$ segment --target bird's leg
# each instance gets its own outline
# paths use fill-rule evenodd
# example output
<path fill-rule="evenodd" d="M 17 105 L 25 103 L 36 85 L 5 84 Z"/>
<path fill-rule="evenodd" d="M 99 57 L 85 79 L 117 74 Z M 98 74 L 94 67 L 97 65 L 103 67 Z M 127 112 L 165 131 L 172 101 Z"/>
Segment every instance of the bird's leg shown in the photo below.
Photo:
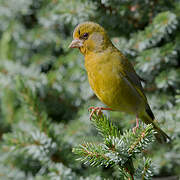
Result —
<path fill-rule="evenodd" d="M 92 118 L 92 116 L 96 111 L 98 116 L 99 115 L 102 114 L 102 110 L 111 110 L 109 111 L 113 110 L 111 108 L 97 107 L 92 107 L 88 108 L 88 111 L 92 110 L 92 112 L 90 114 L 90 121 Z"/>
<path fill-rule="evenodd" d="M 133 128 L 133 132 L 135 135 L 136 129 L 140 128 L 139 127 L 139 120 L 137 114 L 136 116 L 136 126 Z"/>
<path fill-rule="evenodd" d="M 136 118 L 136 128 L 139 128 L 139 120 L 137 115 Z"/>

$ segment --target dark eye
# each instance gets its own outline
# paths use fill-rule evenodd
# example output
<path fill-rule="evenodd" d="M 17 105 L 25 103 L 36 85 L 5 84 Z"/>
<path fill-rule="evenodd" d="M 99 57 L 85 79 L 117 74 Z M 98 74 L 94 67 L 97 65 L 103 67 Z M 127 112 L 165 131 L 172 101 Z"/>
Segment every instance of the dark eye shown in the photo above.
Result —
<path fill-rule="evenodd" d="M 88 33 L 84 33 L 83 36 L 83 38 L 87 39 L 88 35 Z"/>

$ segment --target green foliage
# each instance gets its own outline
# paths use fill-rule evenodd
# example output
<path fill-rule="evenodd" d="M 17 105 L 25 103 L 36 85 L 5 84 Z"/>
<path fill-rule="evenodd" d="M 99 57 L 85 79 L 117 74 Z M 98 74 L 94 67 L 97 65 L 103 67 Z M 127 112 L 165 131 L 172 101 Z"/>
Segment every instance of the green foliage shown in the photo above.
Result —
<path fill-rule="evenodd" d="M 120 169 L 121 175 L 125 175 L 125 177 L 130 178 L 133 176 L 137 176 L 141 177 L 145 179 L 149 179 L 152 175 L 150 168 L 150 160 L 144 160 L 144 156 L 143 158 L 142 164 L 138 163 L 138 167 L 134 168 L 133 162 L 139 153 L 141 153 L 146 149 L 148 144 L 153 141 L 153 137 L 154 131 L 152 125 L 148 125 L 144 130 L 143 125 L 135 131 L 131 130 L 126 131 L 121 135 L 119 130 L 108 120 L 106 116 L 102 115 L 100 116 L 94 115 L 92 122 L 98 130 L 101 135 L 103 136 L 104 142 L 99 144 L 95 143 L 86 143 L 82 144 L 72 150 L 79 156 L 79 160 L 83 161 L 86 165 L 88 163 L 92 166 L 99 166 L 112 167 L 116 166 Z"/>
<path fill-rule="evenodd" d="M 179 1 L 163 0 L 128 0 L 124 1 L 96 0 L 85 1 L 81 0 L 72 1 L 68 0 L 0 0 L 0 135 L 0 179 L 37 180 L 54 179 L 128 179 L 133 174 L 135 179 L 149 179 L 153 176 L 174 176 L 178 178 L 180 166 L 179 156 L 180 152 L 180 145 L 179 141 L 180 133 L 180 79 L 180 5 Z M 151 107 L 162 129 L 173 139 L 171 144 L 159 145 L 155 140 L 152 144 L 153 131 L 151 126 L 143 126 L 133 134 L 132 129 L 136 118 L 116 111 L 105 116 L 93 116 L 92 123 L 92 127 L 87 110 L 89 106 L 96 106 L 100 105 L 89 86 L 83 63 L 83 58 L 77 50 L 69 50 L 68 45 L 72 39 L 72 32 L 76 24 L 87 20 L 91 20 L 101 24 L 107 31 L 114 44 L 128 57 L 135 66 L 137 73 L 147 81 L 143 85 Z M 83 162 L 74 160 L 76 155 L 72 152 L 73 147 L 75 152 Z M 95 166 L 91 168 L 88 164 Z"/>

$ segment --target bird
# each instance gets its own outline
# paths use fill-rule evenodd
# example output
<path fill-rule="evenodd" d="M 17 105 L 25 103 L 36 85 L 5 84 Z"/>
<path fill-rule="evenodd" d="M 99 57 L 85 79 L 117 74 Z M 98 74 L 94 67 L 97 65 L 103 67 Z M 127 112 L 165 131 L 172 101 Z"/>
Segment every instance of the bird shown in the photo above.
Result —
<path fill-rule="evenodd" d="M 122 52 L 115 47 L 111 41 L 106 31 L 102 26 L 94 22 L 89 21 L 78 24 L 75 28 L 73 34 L 73 39 L 68 48 L 78 48 L 84 56 L 85 68 L 87 72 L 89 84 L 96 95 L 107 107 L 89 107 L 92 111 L 90 117 L 96 112 L 101 113 L 102 110 L 108 110 L 126 112 L 124 113 L 132 114 L 136 116 L 136 125 L 133 131 L 139 128 L 139 118 L 146 124 L 152 124 L 155 131 L 156 131 L 155 136 L 157 140 L 161 143 L 170 141 L 170 137 L 160 128 L 150 107 L 148 101 L 146 97 L 141 83 L 141 78 L 137 74 L 133 66 L 129 60 L 124 56 Z"/>

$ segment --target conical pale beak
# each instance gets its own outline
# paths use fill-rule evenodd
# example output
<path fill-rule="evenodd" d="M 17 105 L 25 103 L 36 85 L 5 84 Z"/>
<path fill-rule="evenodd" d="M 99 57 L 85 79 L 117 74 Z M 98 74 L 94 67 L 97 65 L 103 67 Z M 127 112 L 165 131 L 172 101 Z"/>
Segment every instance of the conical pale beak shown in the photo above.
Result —
<path fill-rule="evenodd" d="M 69 46 L 69 48 L 78 48 L 83 46 L 83 40 L 78 39 L 74 39 Z"/>

